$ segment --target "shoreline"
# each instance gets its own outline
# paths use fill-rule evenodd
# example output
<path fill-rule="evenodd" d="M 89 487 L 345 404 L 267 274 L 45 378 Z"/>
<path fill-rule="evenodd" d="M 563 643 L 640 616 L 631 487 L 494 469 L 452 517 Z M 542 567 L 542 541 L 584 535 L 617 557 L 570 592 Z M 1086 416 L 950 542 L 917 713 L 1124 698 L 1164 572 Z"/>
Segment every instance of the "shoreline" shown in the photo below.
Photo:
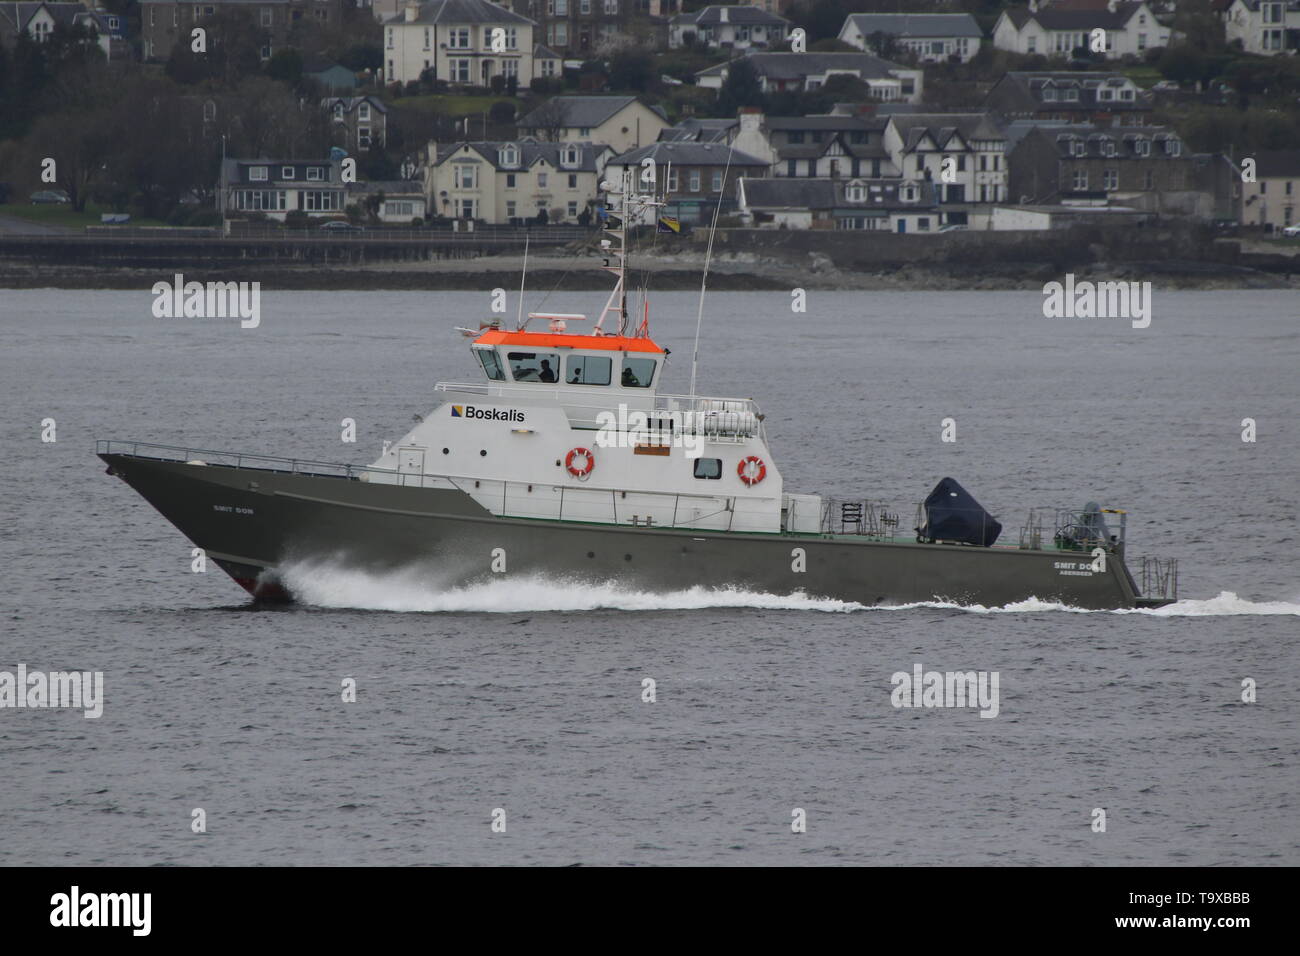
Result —
<path fill-rule="evenodd" d="M 1080 278 L 1111 281 L 1149 281 L 1157 289 L 1300 289 L 1300 273 L 1281 273 L 1218 262 L 1175 260 L 1078 263 L 1074 265 L 1045 262 L 927 265 L 909 263 L 869 270 L 836 268 L 826 257 L 815 257 L 805 266 L 754 254 L 732 253 L 714 257 L 707 285 L 711 291 L 784 290 L 802 288 L 823 291 L 993 291 L 1040 290 L 1046 282 L 1059 281 L 1068 271 Z M 0 263 L 0 289 L 147 289 L 160 280 L 170 281 L 178 271 L 189 281 L 259 281 L 266 291 L 338 290 L 343 291 L 457 291 L 499 287 L 518 289 L 523 265 L 521 256 L 494 256 L 471 259 L 376 263 L 372 265 L 290 266 L 274 263 L 246 263 L 234 268 L 198 264 L 161 268 Z M 529 259 L 526 281 L 529 288 L 562 291 L 607 291 L 610 283 L 595 257 L 534 256 Z M 651 288 L 661 291 L 692 291 L 700 288 L 702 265 L 698 257 L 677 255 L 632 261 L 629 270 L 629 286 L 639 285 L 642 273 L 648 274 Z"/>

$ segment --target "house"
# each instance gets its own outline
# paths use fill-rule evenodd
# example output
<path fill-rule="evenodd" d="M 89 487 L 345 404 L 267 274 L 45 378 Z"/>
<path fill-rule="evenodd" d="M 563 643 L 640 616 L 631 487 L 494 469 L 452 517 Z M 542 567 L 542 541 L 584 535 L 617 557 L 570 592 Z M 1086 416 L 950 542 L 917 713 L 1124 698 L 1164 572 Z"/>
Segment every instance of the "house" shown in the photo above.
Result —
<path fill-rule="evenodd" d="M 1125 74 L 1077 71 L 1027 72 L 1012 71 L 1003 75 L 990 90 L 985 99 L 985 106 L 1010 120 L 1029 119 L 1041 121 L 1061 121 L 1091 124 L 1145 125 L 1150 122 L 1154 108 L 1152 94 L 1142 90 Z"/>
<path fill-rule="evenodd" d="M 1085 0 L 1060 0 L 1049 5 L 1031 0 L 1028 6 L 1007 8 L 999 15 L 993 30 L 993 44 L 999 49 L 1022 54 L 1037 54 L 1069 58 L 1080 48 L 1094 52 L 1094 38 L 1104 39 L 1104 48 L 1095 51 L 1110 60 L 1132 55 L 1141 56 L 1148 50 L 1169 45 L 1170 30 L 1157 20 L 1148 4 L 1139 0 L 1108 0 L 1104 3 Z"/>
<path fill-rule="evenodd" d="M 262 60 L 267 60 L 277 51 L 291 45 L 290 36 L 300 24 L 313 24 L 320 27 L 337 28 L 343 24 L 343 0 L 202 0 L 198 3 L 173 0 L 140 0 L 142 54 L 145 60 L 167 61 L 179 40 L 190 44 L 192 30 L 215 16 L 242 15 L 256 26 L 264 39 L 258 53 Z"/>
<path fill-rule="evenodd" d="M 221 162 L 216 209 L 226 218 L 234 218 L 247 213 L 260 214 L 283 221 L 289 212 L 302 211 L 313 217 L 330 217 L 340 215 L 346 207 L 347 186 L 342 182 L 340 161 L 327 159 L 308 160 L 226 159 Z"/>
<path fill-rule="evenodd" d="M 669 21 L 668 45 L 671 50 L 688 45 L 729 48 L 737 51 L 773 47 L 783 43 L 790 29 L 790 21 L 755 6 L 735 5 L 731 6 L 707 6 L 695 12 L 680 14 Z"/>
<path fill-rule="evenodd" d="M 95 41 L 108 60 L 125 59 L 129 54 L 129 47 L 126 37 L 126 25 L 124 17 L 100 8 L 91 10 L 79 2 L 46 3 L 42 2 L 2 2 L 0 6 L 0 46 L 12 47 L 17 36 L 24 33 L 38 42 L 45 40 L 58 28 L 84 27 L 95 34 Z"/>
<path fill-rule="evenodd" d="M 1272 232 L 1300 222 L 1300 157 L 1300 150 L 1262 152 L 1255 154 L 1255 182 L 1242 184 L 1241 214 L 1238 218 L 1243 225 L 1258 226 Z"/>
<path fill-rule="evenodd" d="M 700 71 L 696 74 L 698 86 L 720 90 L 734 63 L 744 59 L 753 66 L 765 93 L 785 90 L 802 91 L 820 88 L 831 76 L 844 74 L 857 77 L 867 85 L 873 98 L 886 102 L 899 101 L 919 103 L 923 89 L 923 70 L 904 67 L 867 53 L 835 52 L 831 53 L 751 52 L 737 59 Z"/>
<path fill-rule="evenodd" d="M 516 125 L 520 135 L 550 142 L 585 141 L 607 144 L 618 154 L 655 141 L 668 123 L 666 115 L 660 108 L 647 106 L 631 95 L 576 95 L 553 97 L 520 119 Z"/>
<path fill-rule="evenodd" d="M 993 209 L 990 228 L 995 231 L 1041 231 L 1070 228 L 1077 225 L 1110 227 L 1139 225 L 1152 219 L 1152 214 L 1126 207 L 1114 206 L 1084 206 L 1059 204 L 1055 205 L 1000 205 Z"/>
<path fill-rule="evenodd" d="M 933 185 L 929 183 L 899 180 L 849 179 L 753 179 L 746 177 L 739 180 L 737 201 L 741 218 L 759 228 L 822 229 L 887 231 L 897 233 L 932 233 L 939 231 L 940 223 Z"/>
<path fill-rule="evenodd" d="M 425 159 L 424 187 L 432 215 L 497 223 L 518 223 L 535 219 L 544 210 L 547 221 L 575 221 L 592 207 L 599 195 L 599 184 L 607 162 L 613 154 L 608 146 L 586 142 L 545 143 L 527 139 L 507 142 L 465 142 L 444 146 L 429 142 Z"/>
<path fill-rule="evenodd" d="M 1232 217 L 1234 189 L 1241 181 L 1225 158 L 1217 154 L 1189 154 L 1175 131 L 1159 126 L 1117 127 L 1113 126 L 1073 127 L 1037 126 L 1027 132 L 1010 151 L 1008 193 L 1012 202 L 1022 205 L 1066 203 L 1104 205 L 1121 205 L 1145 211 L 1210 219 Z"/>
<path fill-rule="evenodd" d="M 512 9 L 536 19 L 538 26 L 537 40 L 567 56 L 574 57 L 610 53 L 625 38 L 632 36 L 640 13 L 639 0 L 512 0 Z"/>
<path fill-rule="evenodd" d="M 494 77 L 512 78 L 521 86 L 527 87 L 532 82 L 535 22 L 489 0 L 408 0 L 401 12 L 384 22 L 384 77 L 387 82 L 407 83 L 418 80 L 428 71 L 431 77 L 458 86 L 489 86 Z"/>
<path fill-rule="evenodd" d="M 358 85 L 356 75 L 349 69 L 325 57 L 317 55 L 308 55 L 303 57 L 303 76 L 320 84 L 326 93 L 349 95 Z"/>
<path fill-rule="evenodd" d="M 1225 28 L 1225 38 L 1231 44 L 1238 44 L 1245 53 L 1269 55 L 1300 50 L 1300 0 L 1232 0 L 1221 13 Z"/>
<path fill-rule="evenodd" d="M 667 127 L 660 131 L 658 140 L 662 142 L 702 142 L 731 144 L 739 128 L 739 119 L 687 117 L 677 124 Z"/>
<path fill-rule="evenodd" d="M 559 53 L 540 43 L 535 43 L 533 53 L 534 79 L 543 78 L 549 79 L 563 77 L 563 58 Z"/>
<path fill-rule="evenodd" d="M 426 214 L 427 200 L 423 183 L 416 181 L 375 181 L 348 185 L 348 205 L 355 203 L 367 209 L 373 202 L 376 216 L 381 222 L 408 225 L 414 220 L 423 220 Z"/>
<path fill-rule="evenodd" d="M 1006 201 L 1008 180 L 1007 139 L 996 118 L 988 112 L 923 114 L 898 113 L 890 116 L 883 134 L 883 146 L 897 175 L 909 180 L 933 182 L 942 210 L 942 225 L 963 225 L 977 229 L 988 229 L 992 204 Z"/>
<path fill-rule="evenodd" d="M 754 121 L 770 152 L 773 176 L 784 178 L 878 178 L 898 175 L 882 143 L 887 119 L 869 114 L 831 114 L 800 116 L 765 116 L 758 114 Z M 751 143 L 737 140 L 737 146 L 758 155 L 766 155 Z M 742 111 L 742 121 L 748 118 Z"/>
<path fill-rule="evenodd" d="M 373 147 L 382 148 L 387 140 L 387 107 L 379 98 L 372 96 L 354 97 L 327 97 L 321 101 L 321 107 L 329 115 L 333 142 L 350 152 L 367 152 Z"/>
<path fill-rule="evenodd" d="M 609 161 L 606 176 L 615 181 L 629 171 L 639 178 L 647 167 L 654 169 L 656 189 L 667 192 L 663 213 L 686 223 L 710 222 L 718 206 L 722 215 L 735 209 L 735 183 L 741 177 L 763 178 L 769 174 L 768 161 L 721 144 L 680 142 L 669 143 L 657 142 L 614 157 Z"/>
<path fill-rule="evenodd" d="M 878 40 L 883 37 L 896 46 L 915 54 L 919 62 L 945 62 L 955 59 L 966 63 L 978 53 L 984 36 L 974 17 L 968 13 L 952 14 L 879 14 L 858 13 L 847 16 L 839 34 L 840 40 L 862 50 L 884 56 L 891 55 L 888 49 L 878 49 Z"/>

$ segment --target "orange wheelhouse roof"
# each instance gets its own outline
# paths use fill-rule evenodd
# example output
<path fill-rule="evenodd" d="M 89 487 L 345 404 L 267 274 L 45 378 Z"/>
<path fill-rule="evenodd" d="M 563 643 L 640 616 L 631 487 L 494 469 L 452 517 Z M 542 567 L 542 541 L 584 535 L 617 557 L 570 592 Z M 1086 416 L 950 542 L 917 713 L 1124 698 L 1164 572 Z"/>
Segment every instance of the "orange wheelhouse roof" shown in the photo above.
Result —
<path fill-rule="evenodd" d="M 584 335 L 563 333 L 489 330 L 473 341 L 474 346 L 517 346 L 533 349 L 557 348 L 648 353 L 662 354 L 664 350 L 647 337 L 608 335 Z"/>

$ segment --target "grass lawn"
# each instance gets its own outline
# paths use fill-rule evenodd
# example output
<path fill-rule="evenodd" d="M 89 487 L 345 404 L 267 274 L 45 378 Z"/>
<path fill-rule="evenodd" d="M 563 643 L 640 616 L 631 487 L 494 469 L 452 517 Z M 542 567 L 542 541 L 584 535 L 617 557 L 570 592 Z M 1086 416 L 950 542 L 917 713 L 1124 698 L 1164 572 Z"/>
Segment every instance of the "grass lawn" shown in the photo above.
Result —
<path fill-rule="evenodd" d="M 1148 88 L 1165 78 L 1154 65 L 1141 65 L 1139 66 L 1124 66 L 1120 68 L 1120 72 L 1132 79 L 1137 85 L 1143 88 Z"/>
<path fill-rule="evenodd" d="M 522 100 L 505 96 L 483 95 L 472 96 L 449 94 L 429 94 L 418 96 L 404 96 L 400 98 L 385 100 L 391 106 L 405 107 L 452 116 L 475 115 L 485 113 L 497 102 L 513 102 L 517 110 L 522 109 Z"/>
<path fill-rule="evenodd" d="M 6 215 L 25 220 L 55 226 L 78 228 L 87 225 L 98 225 L 101 221 L 100 217 L 102 213 L 113 212 L 111 208 L 87 202 L 85 212 L 77 213 L 70 204 L 43 204 L 37 205 L 21 202 L 12 202 L 0 206 L 0 214 Z M 128 224 L 140 226 L 163 226 L 167 223 L 153 219 L 137 219 L 133 217 Z"/>

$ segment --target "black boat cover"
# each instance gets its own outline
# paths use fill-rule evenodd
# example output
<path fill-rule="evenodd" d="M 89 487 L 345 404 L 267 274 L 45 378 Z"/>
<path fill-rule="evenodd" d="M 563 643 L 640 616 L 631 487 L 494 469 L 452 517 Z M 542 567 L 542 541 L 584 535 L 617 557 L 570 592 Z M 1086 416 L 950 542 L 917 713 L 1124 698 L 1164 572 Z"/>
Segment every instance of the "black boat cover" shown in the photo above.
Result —
<path fill-rule="evenodd" d="M 923 526 L 917 530 L 921 538 L 933 541 L 953 541 L 985 547 L 991 546 L 999 536 L 1003 527 L 953 478 L 943 478 L 924 502 Z"/>

